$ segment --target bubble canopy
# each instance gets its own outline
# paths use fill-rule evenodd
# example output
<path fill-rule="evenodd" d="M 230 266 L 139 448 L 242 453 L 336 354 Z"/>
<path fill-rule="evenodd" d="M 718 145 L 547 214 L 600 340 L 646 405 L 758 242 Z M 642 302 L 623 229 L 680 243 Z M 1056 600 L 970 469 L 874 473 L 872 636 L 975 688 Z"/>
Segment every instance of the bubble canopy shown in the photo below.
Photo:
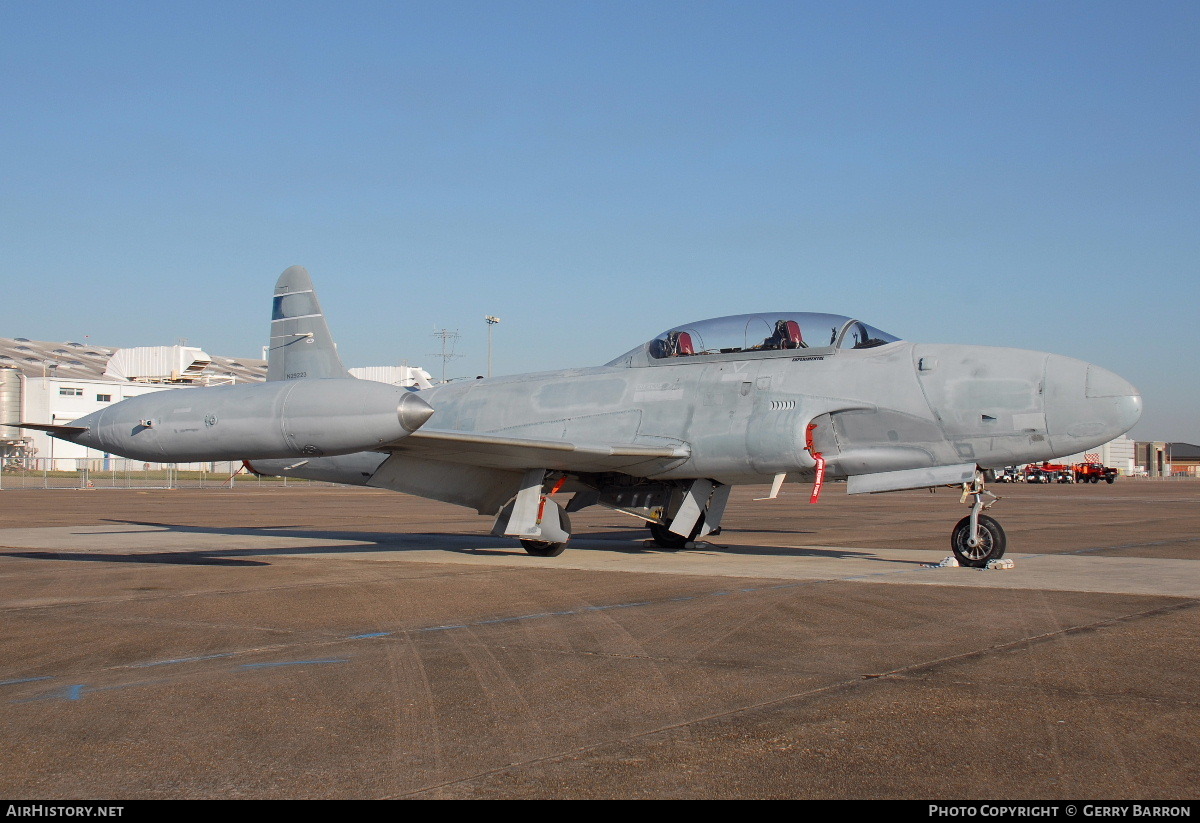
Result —
<path fill-rule="evenodd" d="M 728 316 L 691 323 L 676 327 L 660 334 L 649 343 L 649 354 L 654 359 L 776 351 L 793 353 L 805 349 L 865 349 L 897 342 L 899 338 L 852 318 L 831 314 L 800 312 L 778 312 Z"/>

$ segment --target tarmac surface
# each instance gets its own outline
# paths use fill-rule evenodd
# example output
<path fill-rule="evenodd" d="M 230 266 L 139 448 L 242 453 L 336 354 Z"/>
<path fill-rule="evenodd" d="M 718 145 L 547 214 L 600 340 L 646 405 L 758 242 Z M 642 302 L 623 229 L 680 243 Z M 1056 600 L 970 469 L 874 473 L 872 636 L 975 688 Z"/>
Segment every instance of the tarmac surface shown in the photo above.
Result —
<path fill-rule="evenodd" d="M 512 540 L 488 536 L 490 521 L 463 509 L 375 490 L 244 484 L 232 490 L 0 491 L 0 796 L 16 799 L 254 798 L 639 798 L 1196 799 L 1200 776 L 1200 481 L 1119 481 L 1113 485 L 992 487 L 1004 499 L 990 511 L 1007 530 L 1011 571 L 927 567 L 949 554 L 949 529 L 967 510 L 953 489 L 848 497 L 833 483 L 814 507 L 799 486 L 778 500 L 756 502 L 766 488 L 735 488 L 721 534 L 697 549 L 671 552 L 645 546 L 648 531 L 623 514 L 594 507 L 573 516 L 575 539 L 560 558 L 531 558 Z"/>

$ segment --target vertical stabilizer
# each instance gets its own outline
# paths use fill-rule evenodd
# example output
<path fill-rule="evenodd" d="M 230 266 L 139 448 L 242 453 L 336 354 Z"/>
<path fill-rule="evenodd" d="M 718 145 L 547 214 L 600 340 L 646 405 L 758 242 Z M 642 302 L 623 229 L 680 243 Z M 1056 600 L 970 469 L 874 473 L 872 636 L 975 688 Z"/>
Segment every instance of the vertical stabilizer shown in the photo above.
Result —
<path fill-rule="evenodd" d="M 274 294 L 268 360 L 267 381 L 304 378 L 345 378 L 349 376 L 338 355 L 310 277 L 306 269 L 300 266 L 294 266 L 285 270 L 278 279 Z"/>

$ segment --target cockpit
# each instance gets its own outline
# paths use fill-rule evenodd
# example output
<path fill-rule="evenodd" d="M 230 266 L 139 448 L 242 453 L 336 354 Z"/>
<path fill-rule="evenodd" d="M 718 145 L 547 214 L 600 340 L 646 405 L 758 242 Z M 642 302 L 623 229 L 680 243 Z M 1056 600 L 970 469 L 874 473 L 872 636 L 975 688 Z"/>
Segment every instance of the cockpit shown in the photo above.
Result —
<path fill-rule="evenodd" d="M 649 342 L 648 351 L 653 360 L 726 354 L 748 354 L 766 352 L 801 354 L 798 350 L 865 349 L 898 342 L 899 338 L 849 317 L 829 314 L 782 312 L 729 316 L 697 322 L 670 329 Z"/>

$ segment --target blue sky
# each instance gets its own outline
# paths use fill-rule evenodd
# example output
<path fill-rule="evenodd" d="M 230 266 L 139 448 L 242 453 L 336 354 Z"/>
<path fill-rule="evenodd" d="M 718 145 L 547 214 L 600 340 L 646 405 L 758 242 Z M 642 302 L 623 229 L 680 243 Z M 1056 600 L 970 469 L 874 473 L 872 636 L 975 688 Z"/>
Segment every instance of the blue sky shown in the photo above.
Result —
<path fill-rule="evenodd" d="M 216 355 L 257 356 L 266 340 L 270 289 L 280 271 L 295 263 L 310 269 L 348 365 L 421 364 L 437 375 L 435 328 L 458 329 L 462 336 L 449 375 L 480 375 L 486 368 L 486 314 L 496 315 L 495 372 L 507 373 L 603 363 L 670 326 L 704 317 L 781 308 L 850 314 L 909 340 L 1015 345 L 1079 357 L 1115 370 L 1143 390 L 1147 409 L 1134 437 L 1200 442 L 1200 316 L 1200 4 L 1193 2 L 566 2 L 10 2 L 0 5 L 0 335 L 127 346 L 171 344 L 182 337 Z"/>

